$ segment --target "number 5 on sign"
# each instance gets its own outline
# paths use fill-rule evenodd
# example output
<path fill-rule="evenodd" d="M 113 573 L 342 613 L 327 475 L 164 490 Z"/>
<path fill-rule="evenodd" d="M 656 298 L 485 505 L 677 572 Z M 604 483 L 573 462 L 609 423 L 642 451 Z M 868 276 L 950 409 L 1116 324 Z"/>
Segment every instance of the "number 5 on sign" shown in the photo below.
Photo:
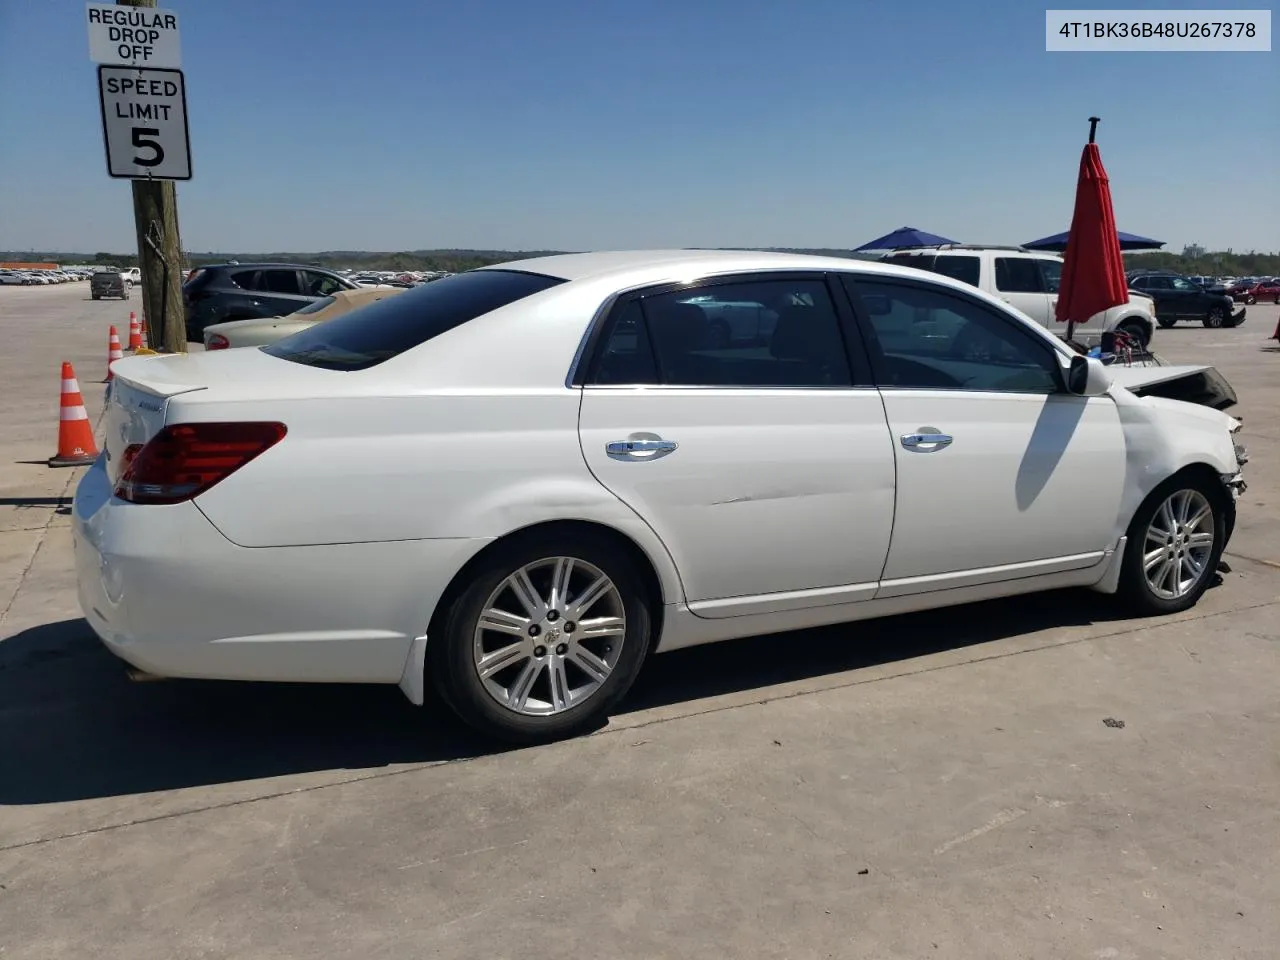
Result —
<path fill-rule="evenodd" d="M 104 66 L 98 67 L 100 103 L 108 170 L 110 177 L 136 179 L 187 180 L 191 178 L 191 164 L 186 109 L 184 76 L 180 70 Z"/>

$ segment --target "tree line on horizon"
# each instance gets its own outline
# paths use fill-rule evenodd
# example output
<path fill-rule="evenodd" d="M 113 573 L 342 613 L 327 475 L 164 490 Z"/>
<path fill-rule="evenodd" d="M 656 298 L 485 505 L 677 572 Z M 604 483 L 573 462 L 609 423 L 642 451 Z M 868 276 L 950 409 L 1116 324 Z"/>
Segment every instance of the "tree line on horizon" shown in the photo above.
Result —
<path fill-rule="evenodd" d="M 458 272 L 508 261 L 572 252 L 548 250 L 526 251 L 435 249 L 397 252 L 348 251 L 246 253 L 214 252 L 184 254 L 183 270 L 234 260 L 244 262 L 288 262 L 336 269 Z M 1233 276 L 1280 276 L 1280 253 L 1212 251 L 1193 245 L 1178 253 L 1162 251 L 1124 255 L 1126 268 L 1165 270 L 1188 275 Z M 126 267 L 139 266 L 137 253 L 43 251 L 0 251 L 0 260 L 8 262 L 41 262 L 111 264 Z M 867 255 L 834 248 L 774 248 L 743 248 L 868 260 Z"/>

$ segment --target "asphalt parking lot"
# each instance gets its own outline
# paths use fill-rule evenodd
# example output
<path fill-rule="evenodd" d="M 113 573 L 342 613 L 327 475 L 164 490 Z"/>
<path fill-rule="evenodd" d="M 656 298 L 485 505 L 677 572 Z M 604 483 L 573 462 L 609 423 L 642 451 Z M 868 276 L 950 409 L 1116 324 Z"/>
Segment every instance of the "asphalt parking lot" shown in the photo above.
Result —
<path fill-rule="evenodd" d="M 56 441 L 59 362 L 73 361 L 92 417 L 101 412 L 108 323 L 126 333 L 131 302 L 90 301 L 85 283 L 0 290 L 0 377 L 6 397 L 0 435 L 0 957 L 50 957 L 477 957 L 1274 958 L 1280 937 L 1280 697 L 1280 344 L 1270 340 L 1280 308 L 1258 304 L 1234 331 L 1185 326 L 1158 332 L 1154 349 L 1169 361 L 1214 363 L 1237 388 L 1251 460 L 1225 579 L 1185 615 L 1141 621 L 1118 618 L 1107 597 L 1055 594 L 683 651 L 655 659 L 618 717 L 600 734 L 550 747 L 502 752 L 474 739 L 438 713 L 413 709 L 395 689 L 185 682 L 131 683 L 78 616 L 67 515 L 78 472 L 45 467 Z"/>

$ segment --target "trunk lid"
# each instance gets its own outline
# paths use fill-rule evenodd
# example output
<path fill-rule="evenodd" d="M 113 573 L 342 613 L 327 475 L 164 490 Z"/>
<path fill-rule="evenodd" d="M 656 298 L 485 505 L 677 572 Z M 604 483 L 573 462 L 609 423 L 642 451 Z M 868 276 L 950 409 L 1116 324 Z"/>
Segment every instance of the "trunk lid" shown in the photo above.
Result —
<path fill-rule="evenodd" d="M 117 480 L 122 454 L 129 445 L 146 443 L 169 421 L 170 402 L 174 397 L 198 393 L 238 399 L 266 399 L 297 394 L 299 387 L 311 388 L 326 371 L 276 359 L 256 349 L 128 357 L 114 362 L 104 425 L 108 476 Z M 330 380 L 326 385 L 331 391 L 336 384 Z"/>
<path fill-rule="evenodd" d="M 113 367 L 114 377 L 109 387 L 109 398 L 106 410 L 104 448 L 108 475 L 114 483 L 118 479 L 124 450 L 134 444 L 144 444 L 164 426 L 169 397 L 182 393 L 203 389 L 199 385 L 157 384 L 127 378 L 115 370 L 125 361 L 119 361 Z"/>

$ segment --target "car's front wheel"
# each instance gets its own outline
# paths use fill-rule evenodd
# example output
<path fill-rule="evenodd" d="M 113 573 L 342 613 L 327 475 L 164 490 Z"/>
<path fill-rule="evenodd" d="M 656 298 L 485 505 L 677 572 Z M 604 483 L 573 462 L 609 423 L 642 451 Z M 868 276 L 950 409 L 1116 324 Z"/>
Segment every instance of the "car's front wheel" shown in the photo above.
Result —
<path fill-rule="evenodd" d="M 541 743 L 576 735 L 600 726 L 634 681 L 647 654 L 650 638 L 649 596 L 634 564 L 606 539 L 587 535 L 517 540 L 491 557 L 440 619 L 440 629 L 427 641 L 431 681 L 443 700 L 468 724 L 481 732 L 511 743 Z"/>
<path fill-rule="evenodd" d="M 1124 334 L 1139 344 L 1144 351 L 1149 346 L 1150 335 L 1145 325 L 1136 321 L 1126 321 L 1121 323 L 1116 327 L 1116 331 Z"/>
<path fill-rule="evenodd" d="M 1226 319 L 1226 312 L 1224 308 L 1220 307 L 1213 307 L 1208 312 L 1203 321 L 1203 326 L 1207 328 L 1212 328 L 1216 329 L 1224 326 Z"/>
<path fill-rule="evenodd" d="M 1155 490 L 1137 511 L 1129 527 L 1119 592 L 1137 612 L 1156 615 L 1180 612 L 1194 606 L 1208 587 L 1217 569 L 1224 544 L 1226 529 L 1224 492 L 1193 476 L 1176 476 Z"/>
<path fill-rule="evenodd" d="M 1256 297 L 1252 295 L 1249 295 L 1244 298 L 1245 305 L 1256 305 Z"/>

